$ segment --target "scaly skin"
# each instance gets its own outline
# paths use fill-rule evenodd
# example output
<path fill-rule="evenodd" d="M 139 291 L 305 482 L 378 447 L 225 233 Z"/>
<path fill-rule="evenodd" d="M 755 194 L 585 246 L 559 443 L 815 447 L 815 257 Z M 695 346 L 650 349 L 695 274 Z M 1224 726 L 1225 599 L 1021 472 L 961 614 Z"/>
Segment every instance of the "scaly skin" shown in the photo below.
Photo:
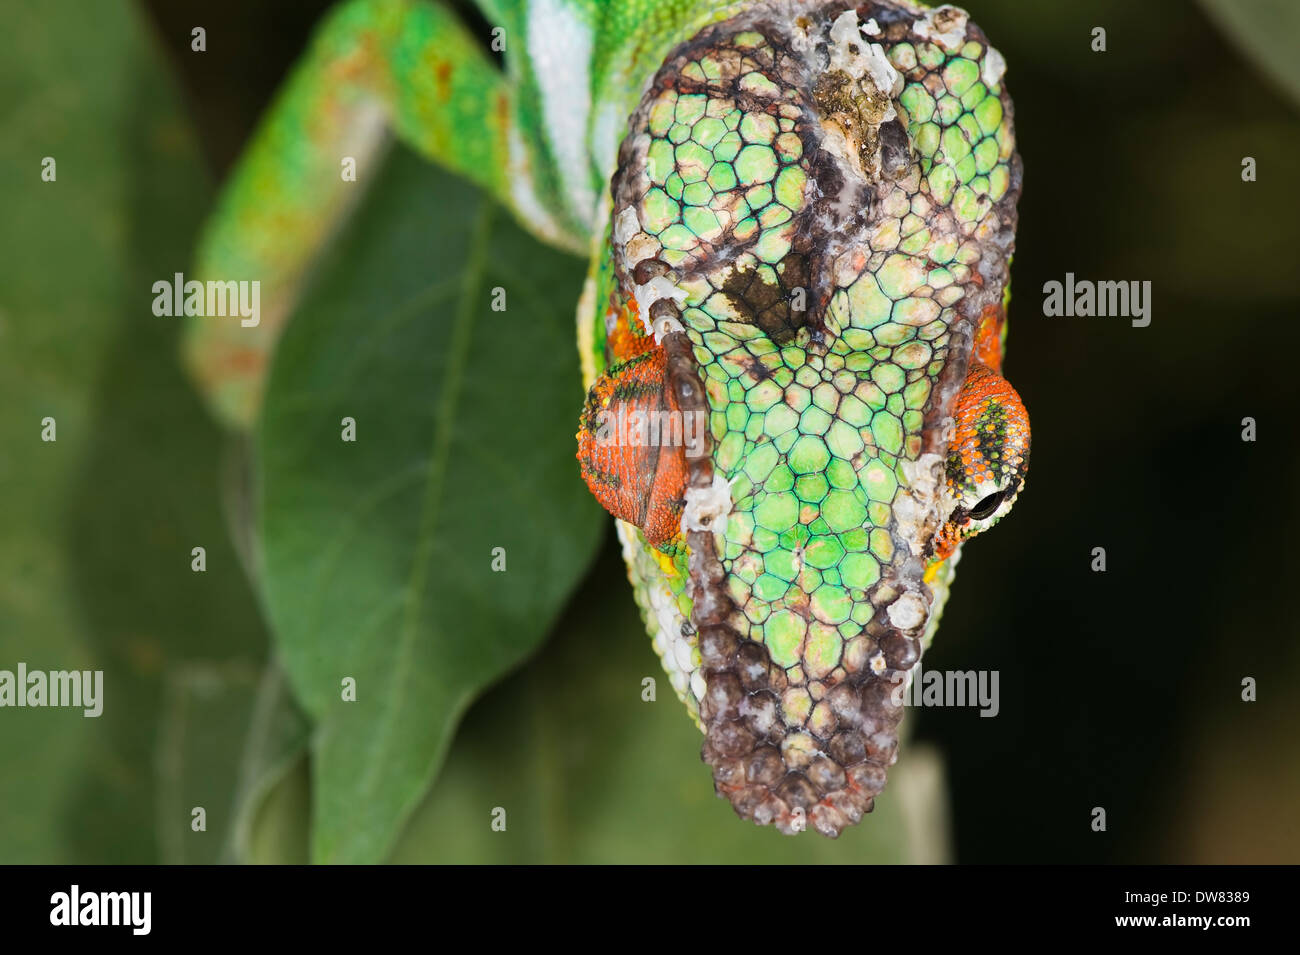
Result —
<path fill-rule="evenodd" d="M 1004 516 L 1022 485 L 1028 452 L 1028 423 L 1018 397 L 1000 376 L 1004 294 L 1020 177 L 999 59 L 965 17 L 881 2 L 846 13 L 843 4 L 760 5 L 690 38 L 670 55 L 633 115 L 613 182 L 607 265 L 599 273 L 594 302 L 607 305 L 591 333 L 602 368 L 579 438 L 590 445 L 593 410 L 627 410 L 609 395 L 643 354 L 635 328 L 660 342 L 675 408 L 696 407 L 710 418 L 711 454 L 687 463 L 683 485 L 664 487 L 665 462 L 683 454 L 663 447 L 646 482 L 644 448 L 626 448 L 622 468 L 579 448 L 585 476 L 598 496 L 640 488 L 648 499 L 615 511 L 641 609 L 676 690 L 707 732 L 703 755 L 713 768 L 715 785 L 741 816 L 794 833 L 808 823 L 831 837 L 869 811 L 896 756 L 901 705 L 894 691 L 935 632 L 958 543 Z M 681 533 L 670 539 L 638 515 L 662 515 L 681 501 Z M 947 440 L 956 411 L 956 442 Z"/>
<path fill-rule="evenodd" d="M 578 426 L 580 468 L 599 501 L 615 514 L 636 598 L 676 692 L 702 727 L 716 788 L 743 817 L 793 833 L 808 824 L 831 837 L 869 811 L 896 756 L 901 706 L 897 689 L 934 635 L 963 540 L 1005 516 L 1023 483 L 1030 439 L 1023 404 L 1001 376 L 1007 281 L 1021 179 L 1001 58 L 960 10 L 926 11 L 904 0 L 746 2 L 507 0 L 482 4 L 489 19 L 505 28 L 505 74 L 500 74 L 441 8 L 398 0 L 353 0 L 329 19 L 242 161 L 202 247 L 199 277 L 271 277 L 273 299 L 284 304 L 345 205 L 336 157 L 374 145 L 376 107 L 403 140 L 489 189 L 542 239 L 591 254 L 591 271 L 579 310 L 579 355 L 590 394 Z M 186 354 L 212 405 L 234 427 L 253 420 L 278 322 L 254 332 L 207 322 L 193 328 Z M 708 423 L 699 455 L 676 443 L 632 447 L 601 432 L 602 412 L 662 412 Z"/>

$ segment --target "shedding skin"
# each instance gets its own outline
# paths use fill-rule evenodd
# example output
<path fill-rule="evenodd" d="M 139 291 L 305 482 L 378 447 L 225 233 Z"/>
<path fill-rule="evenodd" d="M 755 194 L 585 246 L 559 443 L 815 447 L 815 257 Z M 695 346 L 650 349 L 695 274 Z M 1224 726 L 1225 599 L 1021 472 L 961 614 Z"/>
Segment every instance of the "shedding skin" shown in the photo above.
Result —
<path fill-rule="evenodd" d="M 999 443 L 1022 407 L 1000 375 L 1002 310 L 1021 174 L 998 57 L 960 10 L 922 12 L 908 3 L 881 0 L 849 11 L 835 2 L 802 6 L 798 18 L 777 21 L 761 7 L 691 37 L 665 60 L 628 124 L 612 186 L 609 245 L 592 274 L 588 379 L 596 409 L 639 371 L 622 352 L 651 325 L 664 355 L 664 382 L 681 408 L 709 413 L 708 455 L 687 460 L 685 497 L 719 503 L 727 522 L 685 533 L 684 547 L 661 544 L 645 523 L 671 496 L 643 452 L 623 452 L 620 469 L 588 479 L 599 499 L 639 491 L 619 513 L 631 578 L 673 686 L 699 722 L 716 792 L 743 818 L 792 834 L 809 828 L 832 838 L 870 812 L 898 755 L 903 706 L 893 693 L 919 659 L 945 601 L 953 562 L 934 558 L 1006 513 L 1008 494 L 983 507 L 1008 462 Z M 632 296 L 650 313 L 624 323 Z M 662 278 L 683 295 L 665 298 Z"/>

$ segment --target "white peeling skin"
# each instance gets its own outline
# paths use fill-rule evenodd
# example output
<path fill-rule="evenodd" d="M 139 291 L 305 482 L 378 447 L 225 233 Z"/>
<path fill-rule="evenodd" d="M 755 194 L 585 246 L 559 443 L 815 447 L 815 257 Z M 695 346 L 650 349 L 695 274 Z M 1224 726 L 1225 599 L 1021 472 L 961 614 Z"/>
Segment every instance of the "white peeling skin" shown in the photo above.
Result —
<path fill-rule="evenodd" d="M 720 529 L 718 523 L 730 515 L 732 507 L 730 491 L 730 482 L 719 472 L 715 470 L 712 485 L 708 488 L 687 488 L 685 495 L 685 506 L 681 523 L 682 532 L 699 531 L 712 531 Z"/>
<path fill-rule="evenodd" d="M 868 122 L 873 130 L 883 123 L 894 121 L 899 114 L 893 101 L 903 90 L 904 80 L 890 62 L 882 46 L 868 38 L 881 32 L 874 20 L 859 25 L 856 9 L 848 9 L 835 19 L 828 32 L 825 64 L 809 64 L 818 72 L 824 71 L 846 75 L 852 86 L 861 91 L 873 90 L 883 97 L 885 104 Z M 859 135 L 865 136 L 867 132 L 842 128 L 838 120 L 823 122 L 822 148 L 840 160 L 841 167 L 848 173 L 846 187 L 856 194 L 856 189 L 852 189 L 854 174 L 874 181 L 878 157 L 865 163 L 860 154 Z M 843 209 L 844 216 L 851 214 L 852 209 Z"/>
<path fill-rule="evenodd" d="M 632 526 L 621 520 L 615 520 L 616 535 L 621 547 L 622 556 L 626 564 L 631 565 L 639 551 L 635 537 L 635 531 Z"/>
<path fill-rule="evenodd" d="M 925 622 L 928 609 L 926 602 L 920 595 L 909 590 L 887 607 L 887 615 L 892 625 L 902 630 L 913 630 Z"/>
<path fill-rule="evenodd" d="M 672 659 L 676 659 L 676 644 L 679 638 L 681 619 L 674 601 L 665 584 L 660 580 L 656 580 L 647 588 L 651 605 L 654 610 L 667 650 L 671 653 Z M 670 662 L 666 656 L 665 663 Z"/>
<path fill-rule="evenodd" d="M 650 307 L 660 299 L 670 298 L 680 304 L 688 298 L 688 292 L 676 286 L 667 276 L 657 276 L 644 285 L 635 286 L 633 294 L 638 306 L 638 310 L 647 334 L 655 333 L 650 321 Z M 656 334 L 656 344 L 661 343 L 660 337 Z"/>
<path fill-rule="evenodd" d="M 996 92 L 1002 78 L 1005 74 L 1006 68 L 1005 60 L 1001 53 L 990 45 L 987 49 L 981 70 L 981 78 L 988 88 Z"/>
<path fill-rule="evenodd" d="M 706 684 L 702 668 L 696 668 L 691 674 L 689 684 L 691 692 L 697 703 L 703 699 L 706 692 Z"/>
<path fill-rule="evenodd" d="M 655 258 L 663 248 L 656 238 L 642 232 L 633 237 L 624 247 L 624 255 L 625 261 L 634 264 L 648 258 Z"/>
<path fill-rule="evenodd" d="M 965 10 L 947 5 L 929 11 L 914 23 L 914 31 L 921 37 L 932 41 L 948 52 L 954 52 L 960 49 L 965 41 L 966 28 L 969 17 Z"/>
<path fill-rule="evenodd" d="M 829 32 L 828 52 L 829 56 L 828 70 L 843 70 L 855 79 L 860 79 L 865 72 L 864 58 L 861 53 L 861 39 L 856 10 L 850 9 L 839 16 L 834 22 Z"/>
<path fill-rule="evenodd" d="M 867 72 L 875 86 L 879 90 L 895 97 L 902 92 L 902 77 L 885 56 L 885 52 L 879 43 L 872 43 L 867 54 Z"/>
<path fill-rule="evenodd" d="M 663 338 L 667 335 L 676 332 L 681 332 L 685 330 L 680 322 L 669 316 L 665 316 L 654 322 L 653 329 L 654 338 L 657 345 L 662 345 Z"/>
<path fill-rule="evenodd" d="M 952 511 L 953 505 L 943 492 L 946 487 L 943 477 L 942 459 L 937 453 L 930 452 L 921 455 L 916 461 L 903 461 L 902 468 L 908 493 L 900 496 L 894 508 L 898 535 L 912 544 L 914 553 L 922 540 L 929 539 Z"/>
<path fill-rule="evenodd" d="M 864 36 L 878 35 L 880 31 L 873 19 L 859 27 L 856 10 L 848 9 L 835 20 L 829 32 L 828 54 L 829 58 L 828 70 L 842 70 L 855 80 L 861 80 L 868 76 L 877 90 L 892 96 L 901 92 L 903 82 L 901 77 L 889 62 L 881 45 L 865 42 Z"/>
<path fill-rule="evenodd" d="M 746 695 L 741 701 L 739 709 L 740 715 L 750 721 L 758 732 L 763 735 L 770 733 L 777 724 L 778 718 L 778 708 L 774 706 L 764 708 L 755 706 L 752 701 L 753 697 Z"/>
<path fill-rule="evenodd" d="M 830 125 L 824 125 L 821 148 L 837 158 L 844 168 L 855 169 L 857 161 L 851 148 L 840 130 Z M 835 200 L 834 213 L 847 219 L 857 205 L 858 197 L 852 183 L 846 178 L 841 189 L 841 193 Z"/>
<path fill-rule="evenodd" d="M 881 45 L 877 43 L 869 45 L 866 59 L 866 66 L 867 72 L 872 82 L 878 90 L 892 97 L 899 95 L 902 91 L 904 84 L 901 76 L 889 61 Z M 887 115 L 886 120 L 893 117 Z"/>
<path fill-rule="evenodd" d="M 688 292 L 674 284 L 667 276 L 655 276 L 647 284 L 633 286 L 633 294 L 646 334 L 654 336 L 656 344 L 662 344 L 663 336 L 671 332 L 685 330 L 681 324 L 671 319 L 661 321 L 658 328 L 651 323 L 650 314 L 651 306 L 661 299 L 670 298 L 680 305 L 688 298 Z M 657 250 L 657 244 L 643 230 L 634 206 L 628 206 L 616 216 L 611 237 L 614 244 L 622 250 L 622 260 L 625 268 L 630 272 L 641 259 L 651 257 Z"/>
<path fill-rule="evenodd" d="M 807 20 L 802 26 L 797 18 L 791 17 L 789 33 L 792 50 L 808 60 L 816 48 L 814 38 L 811 32 Z"/>
<path fill-rule="evenodd" d="M 693 648 L 685 638 L 680 638 L 675 641 L 673 650 L 674 654 L 674 660 L 678 668 L 686 673 L 691 673 L 693 666 Z"/>
<path fill-rule="evenodd" d="M 613 231 L 613 240 L 620 246 L 624 246 L 642 229 L 634 207 L 628 206 L 616 218 Z"/>

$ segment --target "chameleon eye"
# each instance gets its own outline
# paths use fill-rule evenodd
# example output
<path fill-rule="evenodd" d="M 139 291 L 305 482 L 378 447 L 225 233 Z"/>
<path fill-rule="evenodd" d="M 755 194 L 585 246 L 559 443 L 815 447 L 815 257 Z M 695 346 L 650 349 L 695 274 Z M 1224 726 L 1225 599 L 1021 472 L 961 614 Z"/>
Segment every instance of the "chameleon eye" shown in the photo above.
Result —
<path fill-rule="evenodd" d="M 984 520 L 992 515 L 1002 503 L 1006 495 L 1006 489 L 1004 488 L 986 496 L 971 509 L 970 516 L 976 520 Z"/>

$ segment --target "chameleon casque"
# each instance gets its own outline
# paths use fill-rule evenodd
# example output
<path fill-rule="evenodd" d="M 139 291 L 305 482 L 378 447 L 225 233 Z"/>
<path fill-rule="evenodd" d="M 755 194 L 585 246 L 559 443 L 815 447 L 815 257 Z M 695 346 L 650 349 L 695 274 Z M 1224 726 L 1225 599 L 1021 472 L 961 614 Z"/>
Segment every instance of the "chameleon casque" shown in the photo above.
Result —
<path fill-rule="evenodd" d="M 578 346 L 588 397 L 577 427 L 581 475 L 616 521 L 637 602 L 672 685 L 701 729 L 716 788 L 742 817 L 792 833 L 809 825 L 831 837 L 869 812 L 897 755 L 902 683 L 935 633 L 963 541 L 1005 517 L 1025 481 L 1030 436 L 1024 405 L 1001 375 L 1008 279 L 1021 178 L 1002 58 L 964 11 L 897 0 L 711 3 L 686 0 L 484 0 L 480 6 L 503 40 L 504 70 L 446 8 L 425 2 L 353 0 L 330 15 L 234 174 L 199 252 L 205 275 L 262 275 L 270 289 L 258 329 L 210 322 L 190 327 L 185 357 L 213 406 L 226 422 L 246 425 L 256 411 L 269 354 L 307 263 L 348 202 L 337 186 L 339 155 L 369 155 L 389 128 L 419 151 L 488 189 L 541 239 L 591 257 L 578 317 Z"/>

